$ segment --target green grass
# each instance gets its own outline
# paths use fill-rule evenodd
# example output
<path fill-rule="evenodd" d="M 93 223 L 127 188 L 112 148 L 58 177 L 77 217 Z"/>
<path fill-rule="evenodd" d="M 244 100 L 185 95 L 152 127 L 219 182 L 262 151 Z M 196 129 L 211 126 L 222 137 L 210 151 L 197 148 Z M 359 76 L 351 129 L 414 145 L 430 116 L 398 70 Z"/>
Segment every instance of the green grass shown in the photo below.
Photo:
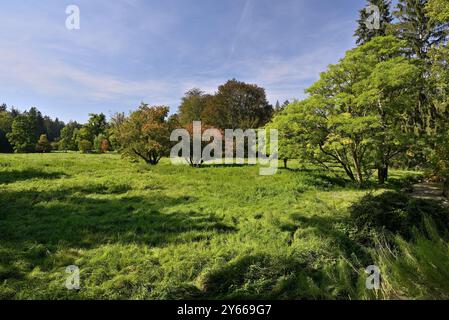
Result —
<path fill-rule="evenodd" d="M 352 239 L 348 207 L 371 190 L 356 188 L 343 179 L 324 174 L 320 169 L 281 170 L 274 176 L 259 176 L 257 166 L 192 168 L 184 166 L 172 166 L 165 158 L 159 166 L 149 167 L 139 163 L 131 163 L 114 154 L 99 155 L 59 154 L 0 155 L 0 299 L 215 299 L 219 298 L 330 299 L 345 299 L 359 295 L 353 289 L 359 274 L 348 267 L 363 268 L 373 263 L 367 250 Z M 81 291 L 71 291 L 64 287 L 66 276 L 65 267 L 76 264 L 81 269 Z M 388 188 L 399 188 L 403 180 L 412 173 L 395 171 Z"/>

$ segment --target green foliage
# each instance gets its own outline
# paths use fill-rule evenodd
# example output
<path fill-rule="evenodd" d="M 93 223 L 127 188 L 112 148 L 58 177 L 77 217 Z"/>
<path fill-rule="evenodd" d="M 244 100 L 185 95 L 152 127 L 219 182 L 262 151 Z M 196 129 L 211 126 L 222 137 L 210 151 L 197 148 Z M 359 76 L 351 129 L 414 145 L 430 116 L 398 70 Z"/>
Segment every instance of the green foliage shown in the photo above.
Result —
<path fill-rule="evenodd" d="M 303 102 L 302 113 L 296 121 L 301 128 L 299 140 L 304 141 L 302 146 L 312 159 L 324 165 L 332 161 L 341 166 L 349 177 L 360 184 L 371 175 L 371 170 L 376 169 L 383 170 L 379 175 L 379 182 L 383 183 L 387 177 L 388 168 L 393 157 L 405 152 L 409 141 L 407 133 L 403 131 L 404 120 L 410 106 L 409 102 L 416 97 L 416 93 L 411 89 L 420 71 L 402 55 L 404 43 L 391 36 L 376 38 L 364 45 L 347 52 L 346 56 L 336 65 L 331 65 L 326 72 L 322 73 L 319 80 L 307 90 L 311 97 Z"/>
<path fill-rule="evenodd" d="M 358 27 L 354 34 L 357 38 L 356 42 L 358 45 L 362 45 L 370 41 L 375 37 L 380 36 L 387 36 L 391 28 L 391 24 L 393 20 L 390 10 L 390 1 L 386 0 L 367 0 L 366 8 L 360 9 L 360 16 L 358 21 Z M 368 19 L 371 13 L 367 11 L 368 6 L 374 6 L 372 5 L 379 7 L 379 28 L 374 28 L 370 29 L 367 25 Z"/>
<path fill-rule="evenodd" d="M 33 118 L 27 115 L 18 115 L 14 120 L 11 128 L 11 132 L 7 134 L 7 138 L 13 147 L 15 152 L 19 153 L 23 153 L 34 152 L 35 150 L 37 140 L 35 136 L 36 126 Z"/>
<path fill-rule="evenodd" d="M 77 151 L 78 149 L 78 144 L 76 140 L 78 135 L 78 131 L 81 127 L 78 123 L 74 122 L 70 122 L 62 129 L 60 134 L 61 138 L 59 146 L 60 151 L 61 150 L 66 150 Z"/>
<path fill-rule="evenodd" d="M 78 143 L 78 149 L 83 153 L 87 153 L 92 151 L 93 150 L 93 146 L 91 142 L 88 140 L 80 140 Z"/>
<path fill-rule="evenodd" d="M 429 218 L 434 221 L 440 232 L 446 232 L 449 227 L 449 211 L 434 201 L 419 199 L 414 199 L 402 192 L 386 192 L 379 195 L 368 194 L 350 208 L 351 218 L 358 229 L 358 236 L 362 238 L 372 239 L 376 231 L 382 233 L 386 231 L 388 237 L 392 234 L 401 236 L 410 239 L 412 235 L 417 229 L 422 235 L 426 233 L 425 218 Z"/>
<path fill-rule="evenodd" d="M 51 151 L 52 149 L 52 147 L 48 139 L 46 134 L 42 134 L 39 139 L 36 146 L 36 151 L 42 153 L 46 153 Z"/>
<path fill-rule="evenodd" d="M 430 17 L 433 22 L 445 23 L 449 23 L 449 2 L 445 0 L 428 0 L 426 7 L 427 11 L 427 15 Z"/>
<path fill-rule="evenodd" d="M 396 238 L 395 249 L 392 250 L 389 246 L 384 243 L 380 243 L 376 255 L 375 253 L 376 263 L 381 267 L 382 281 L 381 293 L 383 299 L 406 299 L 445 300 L 449 299 L 449 284 L 447 280 L 449 277 L 449 244 L 446 239 L 440 236 L 430 220 L 426 222 L 427 236 L 415 234 L 412 240 L 408 242 L 399 237 Z"/>
<path fill-rule="evenodd" d="M 285 165 L 287 165 L 288 160 L 296 159 L 300 161 L 305 161 L 309 160 L 304 147 L 308 139 L 305 135 L 304 117 L 306 116 L 305 103 L 303 102 L 295 101 L 294 103 L 287 105 L 283 111 L 276 113 L 270 123 L 266 125 L 266 130 L 275 129 L 279 130 L 278 153 L 279 159 L 284 160 Z"/>
<path fill-rule="evenodd" d="M 273 111 L 273 107 L 268 103 L 264 89 L 253 84 L 249 84 L 232 79 L 220 86 L 216 94 L 207 101 L 205 108 L 202 114 L 205 124 L 220 129 L 234 129 L 238 128 L 244 130 L 258 128 L 264 126 L 271 118 Z"/>
<path fill-rule="evenodd" d="M 174 125 L 166 119 L 169 111 L 169 107 L 159 106 L 150 107 L 146 104 L 142 103 L 138 110 L 133 112 L 119 125 L 115 127 L 114 135 L 120 147 L 120 152 L 124 155 L 136 159 L 143 159 L 147 164 L 156 165 L 164 155 L 168 154 L 172 144 L 170 140 L 170 135 Z"/>
<path fill-rule="evenodd" d="M 199 89 L 195 88 L 188 91 L 182 99 L 181 104 L 179 108 L 178 115 L 180 124 L 184 126 L 189 125 L 193 123 L 193 121 L 199 121 L 203 120 L 204 111 L 208 102 L 211 98 L 211 96 L 206 94 Z"/>
<path fill-rule="evenodd" d="M 85 126 L 89 136 L 93 138 L 96 137 L 101 134 L 105 134 L 106 133 L 107 125 L 106 118 L 104 114 L 103 113 L 97 114 L 91 113 L 90 115 L 89 113 L 89 118 L 88 122 Z"/>
<path fill-rule="evenodd" d="M 99 153 L 104 153 L 108 151 L 109 151 L 109 143 L 107 137 L 103 134 L 99 134 L 99 135 L 95 137 L 93 145 L 94 150 Z"/>
<path fill-rule="evenodd" d="M 11 132 L 12 128 L 13 117 L 11 115 L 6 109 L 6 105 L 2 105 L 0 109 L 0 153 L 9 153 L 13 151 L 13 149 L 7 138 L 7 134 Z"/>

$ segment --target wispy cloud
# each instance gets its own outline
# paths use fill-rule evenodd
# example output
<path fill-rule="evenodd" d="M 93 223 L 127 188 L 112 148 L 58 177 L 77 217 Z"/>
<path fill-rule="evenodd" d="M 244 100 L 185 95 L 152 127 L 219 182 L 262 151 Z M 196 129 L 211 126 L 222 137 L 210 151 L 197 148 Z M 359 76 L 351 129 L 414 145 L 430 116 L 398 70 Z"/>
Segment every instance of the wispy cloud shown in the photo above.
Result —
<path fill-rule="evenodd" d="M 119 2 L 78 0 L 81 10 L 81 31 L 71 32 L 65 29 L 65 5 L 62 1 L 46 0 L 32 3 L 19 0 L 0 3 L 0 10 L 3 14 L 0 27 L 0 85 L 3 89 L 1 98 L 6 102 L 19 100 L 23 109 L 36 104 L 45 112 L 83 119 L 87 116 L 61 109 L 62 101 L 69 101 L 72 108 L 80 105 L 104 112 L 112 106 L 132 106 L 143 100 L 152 104 L 169 104 L 174 113 L 184 92 L 193 87 L 198 87 L 213 94 L 219 85 L 232 78 L 265 86 L 270 102 L 301 97 L 303 90 L 313 82 L 329 63 L 335 63 L 352 44 L 351 38 L 354 18 L 357 14 L 356 5 L 363 0 L 347 0 L 340 6 L 347 8 L 336 11 L 334 1 L 322 0 L 312 3 L 295 0 L 276 2 L 269 0 L 214 1 L 202 0 L 163 1 L 125 0 Z"/>

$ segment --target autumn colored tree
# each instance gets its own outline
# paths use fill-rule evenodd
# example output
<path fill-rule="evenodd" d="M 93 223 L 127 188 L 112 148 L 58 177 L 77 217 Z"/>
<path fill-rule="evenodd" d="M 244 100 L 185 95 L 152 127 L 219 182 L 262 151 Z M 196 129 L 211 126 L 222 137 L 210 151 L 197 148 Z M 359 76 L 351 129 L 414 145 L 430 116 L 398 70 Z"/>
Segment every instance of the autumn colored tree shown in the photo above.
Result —
<path fill-rule="evenodd" d="M 149 106 L 148 104 L 142 103 L 140 107 L 123 120 L 123 123 L 119 124 L 115 129 L 115 138 L 118 142 L 119 146 L 119 151 L 124 155 L 134 159 L 142 159 L 148 164 L 155 165 L 159 162 L 161 158 L 169 153 L 171 145 L 170 136 L 173 125 L 167 119 L 169 108 L 164 106 Z"/>

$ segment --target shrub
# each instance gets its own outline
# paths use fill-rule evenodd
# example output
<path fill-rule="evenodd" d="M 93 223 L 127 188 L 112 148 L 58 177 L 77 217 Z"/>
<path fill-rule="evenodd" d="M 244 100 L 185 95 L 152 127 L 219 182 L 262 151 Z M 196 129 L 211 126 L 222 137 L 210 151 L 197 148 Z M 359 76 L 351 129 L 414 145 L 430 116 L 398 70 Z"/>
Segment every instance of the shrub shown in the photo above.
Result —
<path fill-rule="evenodd" d="M 93 147 L 91 142 L 87 140 L 82 140 L 78 143 L 78 147 L 80 151 L 84 153 L 88 153 L 88 152 L 92 151 L 92 147 Z"/>
<path fill-rule="evenodd" d="M 403 192 L 391 191 L 377 195 L 369 194 L 365 196 L 357 203 L 353 204 L 350 208 L 351 217 L 358 231 L 360 236 L 368 236 L 375 232 L 384 232 L 401 235 L 408 240 L 411 236 L 414 229 L 424 233 L 426 232 L 423 218 L 427 217 L 433 220 L 440 231 L 445 231 L 449 225 L 449 211 L 436 201 L 420 199 L 415 199 Z"/>

